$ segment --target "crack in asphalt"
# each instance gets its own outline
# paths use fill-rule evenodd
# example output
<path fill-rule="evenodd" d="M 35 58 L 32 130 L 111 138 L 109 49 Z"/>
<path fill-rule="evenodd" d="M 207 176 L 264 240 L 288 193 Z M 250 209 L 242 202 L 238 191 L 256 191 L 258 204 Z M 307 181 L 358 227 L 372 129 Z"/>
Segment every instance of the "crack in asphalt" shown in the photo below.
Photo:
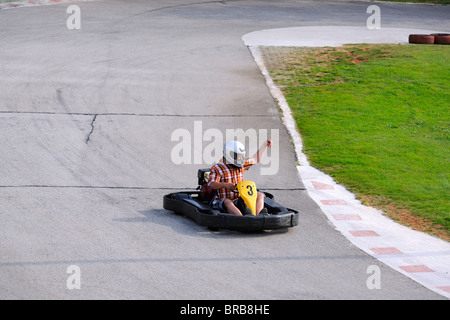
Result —
<path fill-rule="evenodd" d="M 142 14 L 156 12 L 175 8 L 184 7 L 185 7 L 208 4 L 219 4 L 226 5 L 230 2 L 244 1 L 246 0 L 215 0 L 211 1 L 202 1 L 191 3 L 185 4 L 181 4 L 166 6 L 158 8 L 147 10 L 141 13 L 133 15 L 133 16 L 142 15 Z"/>
<path fill-rule="evenodd" d="M 91 130 L 87 137 L 86 141 L 85 141 L 87 145 L 89 143 L 91 135 L 93 134 L 94 130 L 95 129 L 94 124 L 96 120 L 98 115 L 96 114 L 95 114 L 92 121 L 90 125 L 91 125 Z"/>
<path fill-rule="evenodd" d="M 187 7 L 200 5 L 211 4 L 216 4 L 227 5 L 231 2 L 245 1 L 247 0 L 213 0 L 211 1 L 202 1 L 185 4 L 180 4 L 161 7 L 148 10 L 134 14 L 115 22 L 115 26 L 116 26 L 132 18 L 133 18 L 146 14 L 150 14 L 156 12 L 178 8 L 183 7 Z"/>
<path fill-rule="evenodd" d="M 184 190 L 194 190 L 196 187 L 148 187 L 126 186 L 94 186 L 72 185 L 73 186 L 67 185 L 39 185 L 36 184 L 32 185 L 0 185 L 0 189 L 3 188 L 53 188 L 58 189 L 56 188 L 64 189 L 62 188 L 85 189 L 111 189 L 134 190 L 177 190 L 175 191 Z M 263 188 L 259 191 L 304 191 L 307 189 L 303 187 L 294 187 L 292 188 Z"/>
<path fill-rule="evenodd" d="M 189 187 L 185 188 L 175 187 L 177 188 L 169 187 L 152 187 L 120 186 L 94 186 L 72 185 L 73 186 L 67 185 L 39 185 L 0 185 L 0 189 L 3 188 L 49 188 L 62 189 L 66 188 L 81 189 L 105 189 L 140 190 L 191 190 L 195 188 Z"/>
<path fill-rule="evenodd" d="M 124 263 L 178 263 L 182 262 L 199 263 L 237 262 L 246 262 L 251 261 L 258 262 L 275 262 L 282 263 L 287 261 L 336 260 L 343 260 L 366 259 L 366 256 L 362 254 L 360 255 L 352 254 L 354 255 L 315 255 L 293 256 L 282 256 L 266 257 L 262 256 L 238 257 L 225 257 L 209 258 L 187 257 L 167 257 L 155 258 L 155 257 L 112 259 L 84 259 L 60 260 L 21 261 L 0 262 L 0 267 L 34 266 L 57 265 L 88 264 L 101 264 Z"/>
<path fill-rule="evenodd" d="M 201 117 L 228 117 L 232 118 L 245 117 L 278 117 L 278 114 L 176 114 L 154 113 L 135 113 L 117 112 L 95 113 L 73 112 L 67 112 L 33 111 L 7 111 L 3 110 L 5 111 L 0 111 L 0 114 L 19 114 L 42 115 L 58 115 L 81 116 L 125 116 L 148 117 L 184 117 L 188 118 Z"/>

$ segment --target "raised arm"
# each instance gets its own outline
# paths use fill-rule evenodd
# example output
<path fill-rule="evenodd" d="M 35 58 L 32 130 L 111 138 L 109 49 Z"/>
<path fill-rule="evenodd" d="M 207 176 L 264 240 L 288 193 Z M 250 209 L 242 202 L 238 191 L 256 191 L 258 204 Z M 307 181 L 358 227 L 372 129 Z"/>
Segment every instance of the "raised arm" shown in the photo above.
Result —
<path fill-rule="evenodd" d="M 271 147 L 272 143 L 272 142 L 269 138 L 260 148 L 252 158 L 255 163 L 259 163 L 262 157 L 266 151 L 266 149 Z"/>

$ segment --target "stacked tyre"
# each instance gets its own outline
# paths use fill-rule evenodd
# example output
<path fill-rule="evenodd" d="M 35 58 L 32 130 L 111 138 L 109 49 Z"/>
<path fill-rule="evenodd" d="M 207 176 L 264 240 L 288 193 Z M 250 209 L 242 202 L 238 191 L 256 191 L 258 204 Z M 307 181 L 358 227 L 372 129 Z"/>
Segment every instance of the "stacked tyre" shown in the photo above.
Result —
<path fill-rule="evenodd" d="M 446 45 L 450 44 L 450 34 L 442 33 L 438 33 L 434 34 L 427 35 L 423 34 L 413 34 L 409 35 L 409 43 L 418 44 L 437 44 Z"/>

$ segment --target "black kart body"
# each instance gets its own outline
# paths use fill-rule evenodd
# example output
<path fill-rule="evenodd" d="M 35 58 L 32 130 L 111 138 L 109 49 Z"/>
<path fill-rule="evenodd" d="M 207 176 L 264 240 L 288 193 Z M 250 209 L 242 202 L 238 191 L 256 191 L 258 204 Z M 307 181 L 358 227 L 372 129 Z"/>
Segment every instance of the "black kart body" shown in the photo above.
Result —
<path fill-rule="evenodd" d="M 224 213 L 217 209 L 210 206 L 210 200 L 202 198 L 202 191 L 194 190 L 196 191 L 184 191 L 172 193 L 165 195 L 163 199 L 163 205 L 164 209 L 186 216 L 194 220 L 198 224 L 209 228 L 213 230 L 225 229 L 252 232 L 255 231 L 272 230 L 293 227 L 298 225 L 299 217 L 298 211 L 284 207 L 274 201 L 274 197 L 271 193 L 265 192 L 264 206 L 267 210 L 269 214 L 255 216 L 251 215 L 237 216 L 228 213 Z M 199 176 L 199 183 L 201 181 Z"/>

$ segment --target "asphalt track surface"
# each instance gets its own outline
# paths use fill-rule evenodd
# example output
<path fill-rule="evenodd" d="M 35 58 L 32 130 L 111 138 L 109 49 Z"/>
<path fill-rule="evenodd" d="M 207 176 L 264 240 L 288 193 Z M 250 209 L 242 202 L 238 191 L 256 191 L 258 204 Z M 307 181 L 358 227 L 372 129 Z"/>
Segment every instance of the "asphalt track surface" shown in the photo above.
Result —
<path fill-rule="evenodd" d="M 278 1 L 106 1 L 78 2 L 82 15 L 81 30 L 67 30 L 67 4 L 0 10 L 0 209 L 0 299 L 438 299 L 442 297 L 359 250 L 337 231 L 309 197 L 298 177 L 293 146 L 280 118 L 278 109 L 250 52 L 241 39 L 244 34 L 262 29 L 327 25 L 357 26 L 366 24 L 368 2 Z M 223 230 L 214 233 L 162 208 L 162 196 L 170 191 L 196 187 L 196 172 L 205 163 L 176 165 L 170 155 L 176 143 L 170 139 L 176 129 L 187 129 L 194 136 L 199 123 L 203 134 L 208 129 L 279 130 L 279 169 L 277 175 L 260 175 L 260 168 L 255 167 L 245 175 L 263 189 L 271 189 L 279 203 L 300 210 L 300 225 L 293 229 L 249 234 Z M 380 3 L 383 27 L 449 29 L 449 7 Z M 73 265 L 79 266 L 81 289 L 71 290 L 67 288 L 68 268 Z M 376 265 L 381 269 L 381 288 L 370 290 L 367 285 L 369 267 Z"/>

